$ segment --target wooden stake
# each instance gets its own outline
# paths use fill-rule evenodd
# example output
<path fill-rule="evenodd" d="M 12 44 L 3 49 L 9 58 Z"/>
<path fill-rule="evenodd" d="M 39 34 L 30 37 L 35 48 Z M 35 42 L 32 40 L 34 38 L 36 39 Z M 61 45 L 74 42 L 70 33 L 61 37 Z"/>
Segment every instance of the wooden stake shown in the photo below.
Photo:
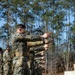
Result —
<path fill-rule="evenodd" d="M 73 64 L 74 70 L 75 72 L 75 64 Z"/>

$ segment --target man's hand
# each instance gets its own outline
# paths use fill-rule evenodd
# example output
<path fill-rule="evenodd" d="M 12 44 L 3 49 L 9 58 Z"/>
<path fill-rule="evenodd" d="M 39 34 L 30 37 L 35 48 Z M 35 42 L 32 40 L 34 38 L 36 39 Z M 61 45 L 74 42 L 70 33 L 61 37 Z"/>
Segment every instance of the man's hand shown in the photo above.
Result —
<path fill-rule="evenodd" d="M 44 45 L 45 50 L 47 50 L 49 47 L 49 45 L 47 44 Z"/>
<path fill-rule="evenodd" d="M 44 55 L 44 51 L 39 52 L 42 54 L 40 55 Z"/>
<path fill-rule="evenodd" d="M 42 52 L 36 53 L 39 54 L 44 55 L 44 51 L 40 51 Z"/>
<path fill-rule="evenodd" d="M 44 56 L 40 58 L 42 59 L 46 58 L 44 57 Z"/>
<path fill-rule="evenodd" d="M 50 40 L 49 39 L 45 39 L 43 40 L 45 44 L 51 43 L 50 42 Z"/>
<path fill-rule="evenodd" d="M 46 33 L 44 34 L 40 37 L 47 38 L 52 34 L 50 33 Z"/>

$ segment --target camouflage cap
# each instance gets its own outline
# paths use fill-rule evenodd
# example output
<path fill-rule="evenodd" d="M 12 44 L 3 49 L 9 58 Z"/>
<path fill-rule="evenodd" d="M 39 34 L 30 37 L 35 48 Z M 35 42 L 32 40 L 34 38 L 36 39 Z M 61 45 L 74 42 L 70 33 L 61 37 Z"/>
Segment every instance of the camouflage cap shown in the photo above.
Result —
<path fill-rule="evenodd" d="M 26 28 L 26 26 L 22 24 L 19 24 L 15 27 L 18 28 Z"/>

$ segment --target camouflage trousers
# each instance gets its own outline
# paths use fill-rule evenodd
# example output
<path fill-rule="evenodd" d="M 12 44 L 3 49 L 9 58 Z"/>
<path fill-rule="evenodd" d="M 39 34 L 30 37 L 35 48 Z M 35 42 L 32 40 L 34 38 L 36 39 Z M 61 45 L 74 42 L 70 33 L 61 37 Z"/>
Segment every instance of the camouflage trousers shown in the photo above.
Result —
<path fill-rule="evenodd" d="M 3 67 L 3 75 L 12 75 L 10 73 L 11 69 L 10 68 L 10 64 L 8 62 L 4 64 Z"/>
<path fill-rule="evenodd" d="M 27 61 L 26 61 L 24 56 L 20 56 L 22 57 L 14 57 L 13 60 L 13 67 L 14 65 L 13 75 L 30 75 L 30 71 L 28 66 Z"/>

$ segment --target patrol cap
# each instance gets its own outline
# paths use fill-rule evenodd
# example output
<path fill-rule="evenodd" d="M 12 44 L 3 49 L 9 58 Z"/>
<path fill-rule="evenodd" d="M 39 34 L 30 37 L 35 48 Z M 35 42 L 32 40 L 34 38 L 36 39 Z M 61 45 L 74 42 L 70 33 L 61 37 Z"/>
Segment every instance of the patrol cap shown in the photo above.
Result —
<path fill-rule="evenodd" d="M 2 51 L 2 48 L 0 46 L 0 51 Z"/>
<path fill-rule="evenodd" d="M 22 24 L 19 24 L 15 27 L 18 28 L 26 28 L 26 26 Z"/>

